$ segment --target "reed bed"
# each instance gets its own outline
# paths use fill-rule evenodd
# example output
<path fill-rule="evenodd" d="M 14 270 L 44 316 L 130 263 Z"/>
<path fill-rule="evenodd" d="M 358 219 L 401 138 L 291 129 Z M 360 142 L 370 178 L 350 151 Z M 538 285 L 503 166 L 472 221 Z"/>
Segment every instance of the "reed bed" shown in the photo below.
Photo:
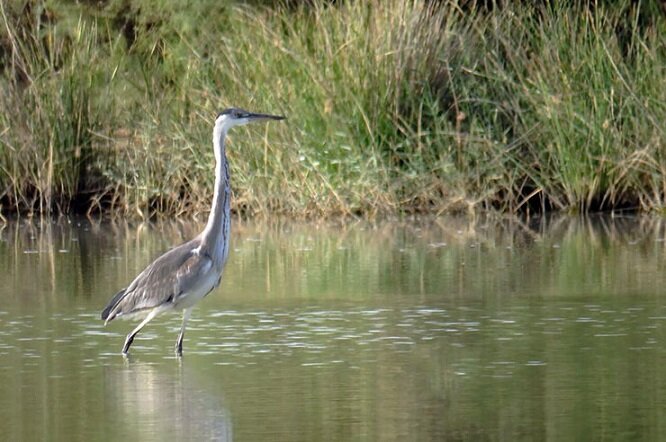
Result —
<path fill-rule="evenodd" d="M 232 106 L 288 115 L 287 122 L 233 131 L 229 148 L 235 213 L 254 217 L 377 216 L 407 213 L 588 211 L 626 209 L 663 212 L 666 189 L 666 17 L 661 8 L 636 2 L 584 3 L 545 7 L 513 2 L 502 8 L 463 8 L 467 2 L 366 1 L 247 4 L 211 1 L 193 2 L 186 8 L 170 0 L 109 1 L 92 4 L 26 1 L 0 6 L 0 214 L 99 213 L 122 217 L 206 216 L 212 192 L 211 124 L 219 109 Z"/>

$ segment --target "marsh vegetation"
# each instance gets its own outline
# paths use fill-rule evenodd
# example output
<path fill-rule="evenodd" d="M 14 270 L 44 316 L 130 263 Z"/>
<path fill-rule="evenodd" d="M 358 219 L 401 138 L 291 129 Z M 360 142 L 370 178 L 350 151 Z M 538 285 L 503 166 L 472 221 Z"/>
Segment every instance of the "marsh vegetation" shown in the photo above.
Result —
<path fill-rule="evenodd" d="M 382 1 L 308 2 L 189 2 L 187 7 L 170 0 L 71 2 L 29 0 L 2 4 L 0 23 L 0 213 L 106 212 L 121 216 L 195 216 L 208 208 L 212 186 L 211 126 L 217 110 L 230 105 L 289 115 L 289 123 L 233 133 L 229 150 L 235 198 L 233 209 L 240 214 L 259 216 L 278 213 L 292 216 L 377 215 L 409 212 L 546 211 L 582 211 L 623 208 L 660 212 L 666 197 L 666 14 L 656 2 L 587 2 L 548 7 L 516 2 L 500 8 L 469 7 L 469 2 Z"/>

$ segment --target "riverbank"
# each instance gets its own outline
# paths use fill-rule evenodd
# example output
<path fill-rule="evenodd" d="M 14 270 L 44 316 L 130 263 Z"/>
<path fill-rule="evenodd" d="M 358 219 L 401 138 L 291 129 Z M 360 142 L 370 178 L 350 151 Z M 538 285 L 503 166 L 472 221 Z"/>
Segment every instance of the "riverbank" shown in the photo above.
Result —
<path fill-rule="evenodd" d="M 159 9 L 148 0 L 128 4 L 112 0 L 93 6 L 49 5 L 3 6 L 0 36 L 0 186 L 1 213 L 106 213 L 124 217 L 193 216 L 208 211 L 213 182 L 211 138 L 212 122 L 219 109 L 232 106 L 288 115 L 287 123 L 240 129 L 231 134 L 229 150 L 235 213 L 259 217 L 277 214 L 300 217 L 348 215 L 369 216 L 403 213 L 477 212 L 491 209 L 506 212 L 584 211 L 615 208 L 663 211 L 666 185 L 666 18 L 659 6 L 639 8 L 629 2 L 611 2 L 612 6 L 536 8 L 517 4 L 492 10 L 461 9 L 452 3 L 373 1 L 314 7 L 261 6 L 199 2 L 184 10 L 175 2 L 160 2 Z"/>

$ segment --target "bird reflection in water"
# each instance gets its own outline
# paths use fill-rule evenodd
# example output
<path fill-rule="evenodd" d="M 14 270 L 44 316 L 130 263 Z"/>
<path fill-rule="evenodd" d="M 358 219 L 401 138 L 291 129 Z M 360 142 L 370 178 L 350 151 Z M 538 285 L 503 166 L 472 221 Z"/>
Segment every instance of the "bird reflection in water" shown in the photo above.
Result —
<path fill-rule="evenodd" d="M 110 406 L 118 420 L 116 428 L 123 428 L 118 432 L 132 440 L 203 440 L 232 441 L 232 424 L 230 412 L 223 404 L 221 398 L 215 397 L 211 392 L 197 387 L 195 379 L 181 363 L 178 367 L 172 367 L 166 372 L 164 366 L 129 361 L 123 365 L 106 367 L 105 399 L 112 401 Z"/>

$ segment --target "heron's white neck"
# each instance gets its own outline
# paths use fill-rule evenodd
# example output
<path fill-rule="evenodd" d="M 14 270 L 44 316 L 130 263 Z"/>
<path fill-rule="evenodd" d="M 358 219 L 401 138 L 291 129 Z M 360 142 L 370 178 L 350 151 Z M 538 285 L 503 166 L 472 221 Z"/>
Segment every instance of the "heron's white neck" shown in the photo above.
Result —
<path fill-rule="evenodd" d="M 230 228 L 230 205 L 231 193 L 228 166 L 225 149 L 225 140 L 228 129 L 225 124 L 216 124 L 213 133 L 214 152 L 216 161 L 214 193 L 211 210 L 204 231 L 202 232 L 201 251 L 207 253 L 218 267 L 223 266 L 228 256 Z"/>

